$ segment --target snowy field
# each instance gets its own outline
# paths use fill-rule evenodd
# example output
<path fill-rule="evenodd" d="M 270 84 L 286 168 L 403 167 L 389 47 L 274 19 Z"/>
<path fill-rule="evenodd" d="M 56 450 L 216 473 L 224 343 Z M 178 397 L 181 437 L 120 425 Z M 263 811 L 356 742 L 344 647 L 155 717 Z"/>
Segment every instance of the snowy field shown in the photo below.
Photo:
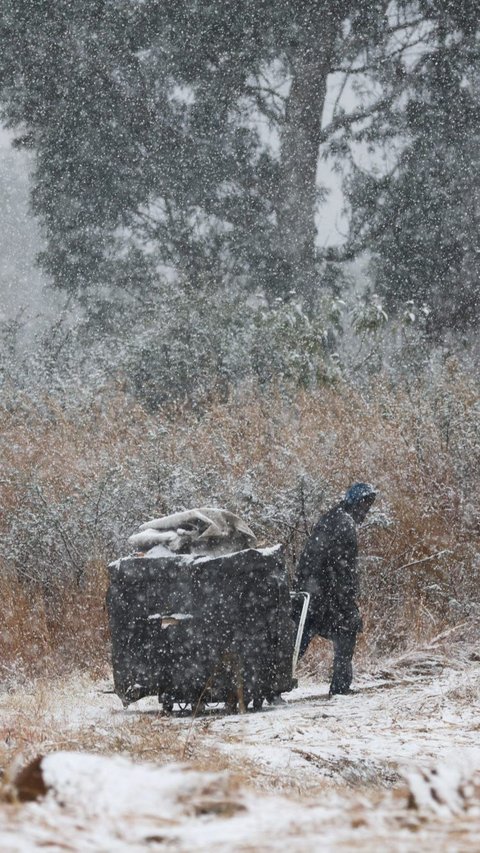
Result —
<path fill-rule="evenodd" d="M 94 683 L 85 676 L 16 689 L 0 696 L 0 749 L 4 769 L 0 849 L 10 852 L 47 848 L 52 851 L 193 850 L 257 851 L 280 850 L 479 851 L 480 842 L 480 649 L 446 640 L 358 672 L 355 695 L 327 699 L 328 685 L 302 679 L 300 687 L 284 697 L 287 704 L 242 716 L 225 716 L 215 707 L 197 719 L 179 712 L 164 717 L 155 699 L 144 699 L 124 711 L 107 680 Z M 18 777 L 18 771 L 39 755 L 43 758 Z"/>

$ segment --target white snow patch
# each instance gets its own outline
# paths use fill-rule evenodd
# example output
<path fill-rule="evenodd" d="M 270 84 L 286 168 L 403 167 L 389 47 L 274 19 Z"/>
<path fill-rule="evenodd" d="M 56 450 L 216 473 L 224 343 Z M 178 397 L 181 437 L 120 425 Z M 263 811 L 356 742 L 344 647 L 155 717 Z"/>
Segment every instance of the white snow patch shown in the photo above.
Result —
<path fill-rule="evenodd" d="M 321 849 L 327 851 L 353 849 L 394 851 L 444 849 L 474 851 L 478 842 L 480 751 L 468 756 L 455 756 L 454 768 L 441 762 L 431 762 L 427 769 L 415 768 L 410 772 L 410 788 L 395 798 L 387 791 L 373 798 L 346 790 L 324 790 L 312 799 L 252 792 L 228 772 L 199 772 L 178 764 L 161 767 L 133 762 L 125 758 L 66 752 L 60 752 L 45 756 L 39 765 L 48 790 L 47 796 L 39 802 L 17 807 L 13 813 L 4 815 L 0 831 L 0 844 L 4 850 L 17 851 L 43 848 L 85 850 L 143 850 L 150 846 L 181 851 L 282 851 L 286 849 L 299 853 L 309 853 Z M 447 843 L 451 832 L 457 843 Z M 457 822 L 460 818 L 460 844 Z M 434 788 L 427 793 L 433 779 Z"/>
<path fill-rule="evenodd" d="M 35 804 L 0 805 L 0 850 L 72 849 L 90 851 L 169 849 L 181 851 L 292 851 L 298 853 L 344 850 L 459 850 L 477 853 L 480 812 L 480 751 L 478 745 L 480 694 L 480 666 L 469 650 L 440 652 L 431 648 L 386 661 L 356 677 L 355 694 L 328 699 L 328 684 L 303 681 L 299 688 L 283 696 L 287 704 L 240 716 L 218 716 L 218 709 L 197 717 L 162 717 L 157 699 L 151 696 L 122 711 L 120 700 L 84 676 L 42 683 L 0 695 L 2 730 L 9 735 L 3 746 L 6 765 L 28 741 L 29 754 L 52 752 L 43 759 L 51 794 Z M 156 734 L 184 747 L 197 766 L 226 767 L 242 776 L 239 788 L 231 772 L 195 772 L 177 764 L 163 767 L 141 764 L 114 755 L 110 757 L 57 751 L 87 741 L 91 750 L 96 741 L 102 750 L 143 753 L 145 738 Z M 161 748 L 157 760 L 165 761 Z"/>
<path fill-rule="evenodd" d="M 197 564 L 221 557 L 226 558 L 230 558 L 240 553 L 245 553 L 248 551 L 254 551 L 264 556 L 270 556 L 278 552 L 282 547 L 279 543 L 278 545 L 259 549 L 260 548 L 243 549 L 242 551 L 237 551 L 226 553 L 216 555 L 212 554 L 195 558 L 195 563 Z"/>
<path fill-rule="evenodd" d="M 172 558 L 178 561 L 179 560 L 187 564 L 193 562 L 194 556 L 190 554 L 179 554 L 172 551 L 163 545 L 160 544 L 153 547 L 142 555 L 142 559 L 146 559 L 165 558 L 165 557 Z"/>
<path fill-rule="evenodd" d="M 256 550 L 261 554 L 265 556 L 271 556 L 282 550 L 282 545 L 280 544 L 276 544 L 276 545 L 268 547 L 261 549 L 254 549 Z"/>

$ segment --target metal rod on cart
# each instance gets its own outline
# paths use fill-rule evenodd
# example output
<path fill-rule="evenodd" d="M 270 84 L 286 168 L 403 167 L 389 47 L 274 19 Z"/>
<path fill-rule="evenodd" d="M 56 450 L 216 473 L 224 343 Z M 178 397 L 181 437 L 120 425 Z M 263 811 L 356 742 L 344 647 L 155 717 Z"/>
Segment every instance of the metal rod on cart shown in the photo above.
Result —
<path fill-rule="evenodd" d="M 297 597 L 303 597 L 303 602 L 302 609 L 298 626 L 294 649 L 292 664 L 292 676 L 294 676 L 298 660 L 306 619 L 310 601 L 310 593 L 303 591 L 290 592 L 290 597 L 293 599 Z"/>

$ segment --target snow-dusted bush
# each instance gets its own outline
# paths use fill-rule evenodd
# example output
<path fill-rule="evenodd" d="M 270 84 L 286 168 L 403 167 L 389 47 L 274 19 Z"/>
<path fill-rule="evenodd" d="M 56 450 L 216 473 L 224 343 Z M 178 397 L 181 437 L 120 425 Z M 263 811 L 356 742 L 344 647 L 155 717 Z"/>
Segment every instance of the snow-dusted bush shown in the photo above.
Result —
<path fill-rule="evenodd" d="M 109 306 L 98 304 L 98 317 L 66 316 L 56 324 L 47 325 L 25 347 L 25 333 L 21 322 L 0 323 L 0 387 L 44 389 L 68 397 L 90 395 L 115 384 L 152 411 L 163 405 L 186 400 L 201 406 L 208 398 L 227 397 L 230 389 L 250 379 L 262 385 L 273 382 L 309 387 L 336 380 L 340 374 L 337 355 L 332 353 L 331 339 L 339 317 L 328 294 L 313 311 L 306 311 L 299 300 L 277 301 L 269 305 L 258 295 L 254 297 L 238 289 L 226 291 L 200 279 L 194 292 L 186 282 L 179 282 L 175 288 L 161 284 L 148 298 Z"/>
<path fill-rule="evenodd" d="M 198 407 L 188 404 L 162 407 L 152 412 L 115 387 L 98 392 L 44 394 L 41 390 L 5 391 L 0 416 L 2 442 L 0 575 L 7 610 L 0 645 L 7 661 L 25 652 L 31 625 L 36 638 L 29 657 L 40 647 L 44 661 L 57 649 L 57 657 L 86 665 L 105 656 L 106 630 L 104 604 L 107 561 L 127 552 L 126 538 L 148 517 L 208 503 L 225 506 L 243 516 L 263 544 L 283 542 L 291 569 L 318 514 L 341 495 L 348 484 L 357 479 L 373 481 L 381 492 L 370 521 L 360 533 L 365 570 L 364 584 L 365 642 L 371 649 L 395 646 L 439 630 L 446 624 L 476 617 L 480 586 L 479 499 L 475 487 L 480 465 L 479 397 L 474 380 L 453 364 L 441 374 L 394 386 L 387 377 L 360 391 L 345 382 L 304 389 L 246 384 Z"/>

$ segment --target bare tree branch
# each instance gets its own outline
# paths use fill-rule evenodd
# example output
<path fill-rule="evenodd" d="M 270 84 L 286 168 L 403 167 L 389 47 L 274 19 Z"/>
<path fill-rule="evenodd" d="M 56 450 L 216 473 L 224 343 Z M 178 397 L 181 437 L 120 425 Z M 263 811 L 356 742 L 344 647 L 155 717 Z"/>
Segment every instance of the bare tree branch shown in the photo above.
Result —
<path fill-rule="evenodd" d="M 351 113 L 346 113 L 336 117 L 322 130 L 320 135 L 319 144 L 326 142 L 337 130 L 345 128 L 362 121 L 392 104 L 398 93 L 397 89 L 391 94 L 376 101 L 376 102 L 365 108 L 357 110 Z"/>
<path fill-rule="evenodd" d="M 358 74 L 364 74 L 377 69 L 383 65 L 388 65 L 392 60 L 401 55 L 404 51 L 425 43 L 425 39 L 421 37 L 412 42 L 408 41 L 394 51 L 390 53 L 386 56 L 374 62 L 355 67 L 351 66 L 339 66 L 331 69 L 331 73 L 344 73 L 349 75 Z"/>

